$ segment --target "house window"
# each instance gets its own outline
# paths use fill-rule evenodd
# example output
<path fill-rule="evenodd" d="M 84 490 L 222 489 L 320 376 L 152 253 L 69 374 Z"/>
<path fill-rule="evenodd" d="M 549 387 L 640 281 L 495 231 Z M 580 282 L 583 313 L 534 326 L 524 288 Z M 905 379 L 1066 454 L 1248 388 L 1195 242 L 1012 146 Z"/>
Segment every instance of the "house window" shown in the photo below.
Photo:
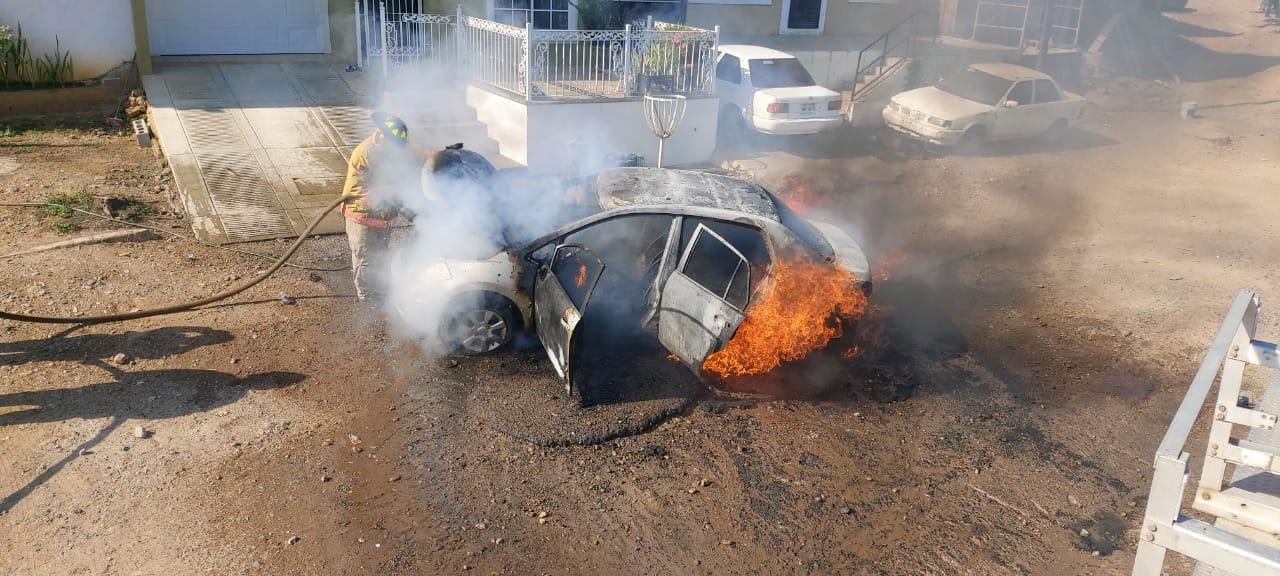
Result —
<path fill-rule="evenodd" d="M 501 23 L 524 28 L 527 22 L 532 22 L 534 28 L 543 29 L 569 29 L 569 0 L 494 0 L 493 19 Z"/>

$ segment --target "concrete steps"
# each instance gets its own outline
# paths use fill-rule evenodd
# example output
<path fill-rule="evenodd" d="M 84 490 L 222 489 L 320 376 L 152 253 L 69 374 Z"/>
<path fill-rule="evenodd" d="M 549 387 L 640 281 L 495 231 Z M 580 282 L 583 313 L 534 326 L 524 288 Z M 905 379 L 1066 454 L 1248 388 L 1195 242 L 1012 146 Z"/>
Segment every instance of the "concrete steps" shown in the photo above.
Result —
<path fill-rule="evenodd" d="M 901 77 L 902 72 L 910 62 L 909 58 L 891 56 L 886 58 L 885 66 L 872 71 L 859 78 L 850 89 L 841 91 L 842 101 L 842 109 L 848 122 L 854 126 L 878 125 L 880 121 L 880 111 L 890 98 L 905 86 L 905 79 Z"/>

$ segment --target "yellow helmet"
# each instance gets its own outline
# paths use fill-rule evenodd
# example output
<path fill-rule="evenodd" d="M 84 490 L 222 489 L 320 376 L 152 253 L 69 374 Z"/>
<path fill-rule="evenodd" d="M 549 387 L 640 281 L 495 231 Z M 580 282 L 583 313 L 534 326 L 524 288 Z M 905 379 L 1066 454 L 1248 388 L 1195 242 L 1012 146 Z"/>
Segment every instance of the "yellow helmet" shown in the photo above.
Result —
<path fill-rule="evenodd" d="M 408 129 L 404 121 L 398 117 L 384 112 L 374 112 L 371 116 L 374 123 L 378 130 L 387 138 L 394 143 L 402 145 L 407 144 L 408 134 Z"/>

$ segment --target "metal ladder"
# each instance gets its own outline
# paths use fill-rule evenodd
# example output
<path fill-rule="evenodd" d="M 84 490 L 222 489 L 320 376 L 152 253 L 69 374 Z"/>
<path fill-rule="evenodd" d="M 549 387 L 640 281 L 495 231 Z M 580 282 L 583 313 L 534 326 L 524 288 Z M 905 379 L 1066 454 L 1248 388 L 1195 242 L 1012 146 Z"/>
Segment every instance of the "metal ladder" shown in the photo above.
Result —
<path fill-rule="evenodd" d="M 1132 574 L 1136 576 L 1161 576 L 1167 550 L 1198 560 L 1197 575 L 1228 574 L 1239 576 L 1280 576 L 1280 453 L 1280 436 L 1275 429 L 1280 408 L 1280 371 L 1275 373 L 1257 407 L 1240 394 L 1246 365 L 1280 370 L 1277 345 L 1254 339 L 1260 305 L 1257 294 L 1244 290 L 1237 295 L 1156 452 L 1153 477 Z M 1190 507 L 1217 519 L 1212 524 L 1183 515 L 1183 500 L 1189 473 L 1189 454 L 1183 451 L 1186 440 L 1204 405 L 1221 369 L 1217 400 L 1211 405 L 1212 419 L 1203 467 Z M 1228 464 L 1235 467 L 1231 482 L 1224 482 Z M 1244 439 L 1235 435 L 1237 425 L 1248 432 Z"/>

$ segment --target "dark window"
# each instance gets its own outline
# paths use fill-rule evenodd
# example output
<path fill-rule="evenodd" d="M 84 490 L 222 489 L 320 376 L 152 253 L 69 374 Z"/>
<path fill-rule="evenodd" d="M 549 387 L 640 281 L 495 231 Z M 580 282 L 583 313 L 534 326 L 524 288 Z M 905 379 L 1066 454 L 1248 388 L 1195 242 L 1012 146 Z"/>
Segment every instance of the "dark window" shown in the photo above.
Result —
<path fill-rule="evenodd" d="M 569 25 L 569 2 L 565 0 L 494 0 L 493 19 L 498 22 L 514 26 L 524 27 L 526 22 L 532 22 L 535 28 L 544 29 L 567 29 Z"/>
<path fill-rule="evenodd" d="M 1048 80 L 1035 80 L 1035 103 L 1044 103 L 1055 102 L 1061 100 L 1061 96 L 1058 90 L 1052 81 Z"/>
<path fill-rule="evenodd" d="M 749 268 L 745 258 L 740 256 L 722 240 L 705 228 L 701 228 L 694 238 L 681 271 L 692 280 L 718 297 L 723 299 L 740 308 L 745 307 L 747 298 L 746 282 L 737 279 L 738 275 L 749 279 Z M 734 298 L 729 298 L 732 291 Z"/>
<path fill-rule="evenodd" d="M 813 86 L 815 82 L 803 65 L 796 58 L 781 58 L 777 59 L 753 59 L 749 61 L 752 85 L 757 88 L 767 88 Z"/>
<path fill-rule="evenodd" d="M 1015 101 L 1020 105 L 1024 105 L 1032 103 L 1032 82 L 1028 81 L 1021 81 L 1016 84 L 1007 96 L 1006 101 Z"/>
<path fill-rule="evenodd" d="M 992 106 L 996 105 L 1009 89 L 1011 81 L 969 68 L 961 72 L 949 76 L 937 85 L 938 89 L 964 99 L 973 101 Z"/>
<path fill-rule="evenodd" d="M 787 18 L 787 29 L 802 29 L 815 30 L 819 28 L 821 23 L 821 11 L 824 0 L 790 0 Z"/>
<path fill-rule="evenodd" d="M 572 303 L 580 312 L 584 311 L 584 306 L 591 292 L 604 269 L 604 263 L 590 251 L 582 247 L 574 245 L 563 245 L 558 248 L 551 270 L 567 294 Z"/>
<path fill-rule="evenodd" d="M 741 65 L 740 61 L 736 56 L 724 55 L 721 59 L 717 66 L 715 78 L 735 84 L 741 84 Z"/>
<path fill-rule="evenodd" d="M 686 217 L 682 229 L 681 247 L 689 247 L 700 224 L 716 235 L 704 232 L 690 251 L 683 272 L 696 282 L 740 309 L 745 307 L 755 286 L 765 277 L 770 263 L 770 258 L 763 234 L 759 229 L 746 225 L 727 222 Z M 741 254 L 746 261 L 745 266 L 739 267 L 742 260 L 734 250 Z"/>
<path fill-rule="evenodd" d="M 585 246 L 610 265 L 602 284 L 626 284 L 651 281 L 650 275 L 656 271 L 654 259 L 661 257 L 673 216 L 664 214 L 631 214 L 605 220 L 574 231 L 565 237 L 565 243 Z"/>

